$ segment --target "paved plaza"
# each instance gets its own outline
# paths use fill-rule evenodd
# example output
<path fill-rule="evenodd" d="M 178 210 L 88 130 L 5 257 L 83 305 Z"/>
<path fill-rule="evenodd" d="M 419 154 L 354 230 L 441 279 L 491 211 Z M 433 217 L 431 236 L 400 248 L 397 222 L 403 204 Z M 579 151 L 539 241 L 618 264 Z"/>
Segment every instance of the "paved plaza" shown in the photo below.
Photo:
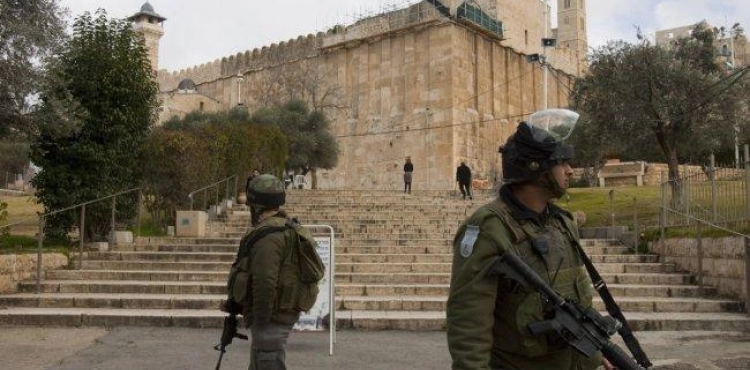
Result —
<path fill-rule="evenodd" d="M 214 369 L 219 353 L 211 348 L 218 340 L 220 333 L 219 329 L 155 328 L 123 327 L 114 329 L 86 328 L 2 327 L 0 331 L 0 355 L 4 369 L 45 370 L 112 370 L 157 369 L 161 370 Z M 288 367 L 293 370 L 383 370 L 387 369 L 422 370 L 450 369 L 450 362 L 444 332 L 375 331 L 371 332 L 339 331 L 334 356 L 328 356 L 328 333 L 293 333 L 288 348 Z M 659 370 L 731 370 L 750 369 L 750 333 L 726 332 L 638 332 L 638 337 Z M 247 369 L 249 345 L 243 341 L 234 343 L 225 355 L 221 368 L 228 370 Z"/>

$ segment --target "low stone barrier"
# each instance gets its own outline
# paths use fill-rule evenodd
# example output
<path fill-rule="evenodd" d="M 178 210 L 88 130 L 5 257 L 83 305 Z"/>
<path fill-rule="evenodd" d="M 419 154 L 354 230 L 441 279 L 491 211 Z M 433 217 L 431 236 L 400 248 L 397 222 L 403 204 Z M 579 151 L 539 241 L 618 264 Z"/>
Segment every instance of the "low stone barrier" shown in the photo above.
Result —
<path fill-rule="evenodd" d="M 745 253 L 744 242 L 741 237 L 722 237 L 718 238 L 702 238 L 703 259 L 702 263 L 703 281 L 705 285 L 717 288 L 721 296 L 744 299 L 748 295 L 745 291 Z M 696 238 L 669 238 L 663 245 L 658 242 L 651 243 L 652 251 L 663 257 L 663 262 L 674 263 L 681 269 L 697 275 L 699 271 L 698 247 Z"/>
<path fill-rule="evenodd" d="M 17 291 L 17 285 L 19 281 L 36 278 L 37 262 L 37 254 L 23 254 L 17 255 L 12 254 L 8 255 L 0 255 L 0 294 L 12 293 Z M 60 268 L 68 264 L 68 259 L 64 254 L 58 253 L 45 253 L 42 258 L 42 269 L 45 271 L 51 269 L 55 269 Z"/>

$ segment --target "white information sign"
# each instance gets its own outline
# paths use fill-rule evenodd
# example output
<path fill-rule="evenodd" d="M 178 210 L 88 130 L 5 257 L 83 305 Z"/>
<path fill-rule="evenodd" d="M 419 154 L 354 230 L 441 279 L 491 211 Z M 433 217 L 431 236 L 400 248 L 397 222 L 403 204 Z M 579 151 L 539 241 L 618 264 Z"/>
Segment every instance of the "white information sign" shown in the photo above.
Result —
<path fill-rule="evenodd" d="M 295 325 L 294 330 L 323 330 L 328 329 L 323 326 L 323 320 L 328 320 L 329 313 L 331 304 L 329 295 L 330 287 L 330 261 L 331 241 L 331 237 L 314 237 L 318 245 L 317 251 L 325 266 L 325 271 L 324 278 L 318 283 L 319 291 L 315 305 L 307 312 L 302 313 L 299 320 Z"/>
<path fill-rule="evenodd" d="M 326 236 L 316 236 L 314 237 L 318 245 L 317 251 L 325 266 L 324 278 L 319 283 L 319 292 L 314 306 L 307 312 L 302 313 L 299 320 L 294 326 L 294 330 L 317 331 L 329 330 L 329 355 L 333 355 L 333 347 L 336 340 L 336 331 L 335 300 L 334 294 L 335 288 L 335 236 L 333 228 L 329 225 L 303 225 L 315 234 L 320 235 L 324 233 L 315 230 L 325 230 Z"/>

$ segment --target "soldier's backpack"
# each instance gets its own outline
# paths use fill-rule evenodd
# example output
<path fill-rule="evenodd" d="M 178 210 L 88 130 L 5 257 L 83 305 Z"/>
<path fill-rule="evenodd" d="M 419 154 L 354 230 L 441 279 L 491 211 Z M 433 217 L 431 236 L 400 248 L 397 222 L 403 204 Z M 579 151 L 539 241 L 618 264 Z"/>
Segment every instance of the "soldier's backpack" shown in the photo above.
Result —
<path fill-rule="evenodd" d="M 231 268 L 228 283 L 228 299 L 242 308 L 242 315 L 247 314 L 251 310 L 252 284 L 249 258 L 252 246 L 259 240 L 270 234 L 278 232 L 285 232 L 285 238 L 290 238 L 293 243 L 283 260 L 280 280 L 284 274 L 284 268 L 291 265 L 295 266 L 299 281 L 291 283 L 280 282 L 282 290 L 279 295 L 278 309 L 289 310 L 308 311 L 315 303 L 318 292 L 318 282 L 323 279 L 325 272 L 325 266 L 317 252 L 317 243 L 308 230 L 295 222 L 288 221 L 282 226 L 265 226 L 247 235 L 241 242 L 237 257 Z"/>

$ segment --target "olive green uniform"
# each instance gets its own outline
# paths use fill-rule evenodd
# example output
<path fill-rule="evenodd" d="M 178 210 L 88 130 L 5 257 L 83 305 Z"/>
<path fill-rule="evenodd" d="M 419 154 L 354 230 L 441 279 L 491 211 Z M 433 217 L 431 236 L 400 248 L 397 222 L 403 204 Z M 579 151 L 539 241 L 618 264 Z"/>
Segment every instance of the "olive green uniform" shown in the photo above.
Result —
<path fill-rule="evenodd" d="M 453 370 L 501 369 L 506 370 L 587 370 L 594 369 L 601 364 L 601 357 L 586 358 L 570 347 L 554 334 L 534 336 L 527 329 L 527 324 L 545 320 L 547 311 L 539 293 L 520 286 L 515 282 L 504 277 L 487 276 L 491 267 L 505 251 L 513 251 L 564 297 L 577 301 L 585 307 L 591 307 L 593 288 L 582 261 L 571 242 L 579 240 L 574 220 L 569 213 L 550 203 L 546 212 L 540 215 L 523 206 L 512 194 L 506 185 L 496 200 L 480 208 L 460 226 L 455 238 L 451 283 L 447 309 L 447 335 Z"/>
<path fill-rule="evenodd" d="M 285 345 L 290 332 L 300 316 L 300 312 L 294 308 L 296 303 L 296 293 L 299 283 L 299 269 L 296 261 L 287 258 L 291 248 L 295 247 L 296 237 L 293 230 L 269 233 L 256 241 L 251 246 L 246 245 L 253 235 L 267 227 L 283 227 L 287 222 L 286 214 L 281 212 L 262 220 L 243 237 L 240 248 L 249 248 L 249 256 L 237 259 L 241 273 L 249 273 L 248 286 L 236 284 L 231 287 L 230 295 L 237 301 L 242 301 L 242 294 L 250 294 L 242 311 L 246 326 L 251 327 L 252 345 L 250 370 L 285 370 Z"/>

